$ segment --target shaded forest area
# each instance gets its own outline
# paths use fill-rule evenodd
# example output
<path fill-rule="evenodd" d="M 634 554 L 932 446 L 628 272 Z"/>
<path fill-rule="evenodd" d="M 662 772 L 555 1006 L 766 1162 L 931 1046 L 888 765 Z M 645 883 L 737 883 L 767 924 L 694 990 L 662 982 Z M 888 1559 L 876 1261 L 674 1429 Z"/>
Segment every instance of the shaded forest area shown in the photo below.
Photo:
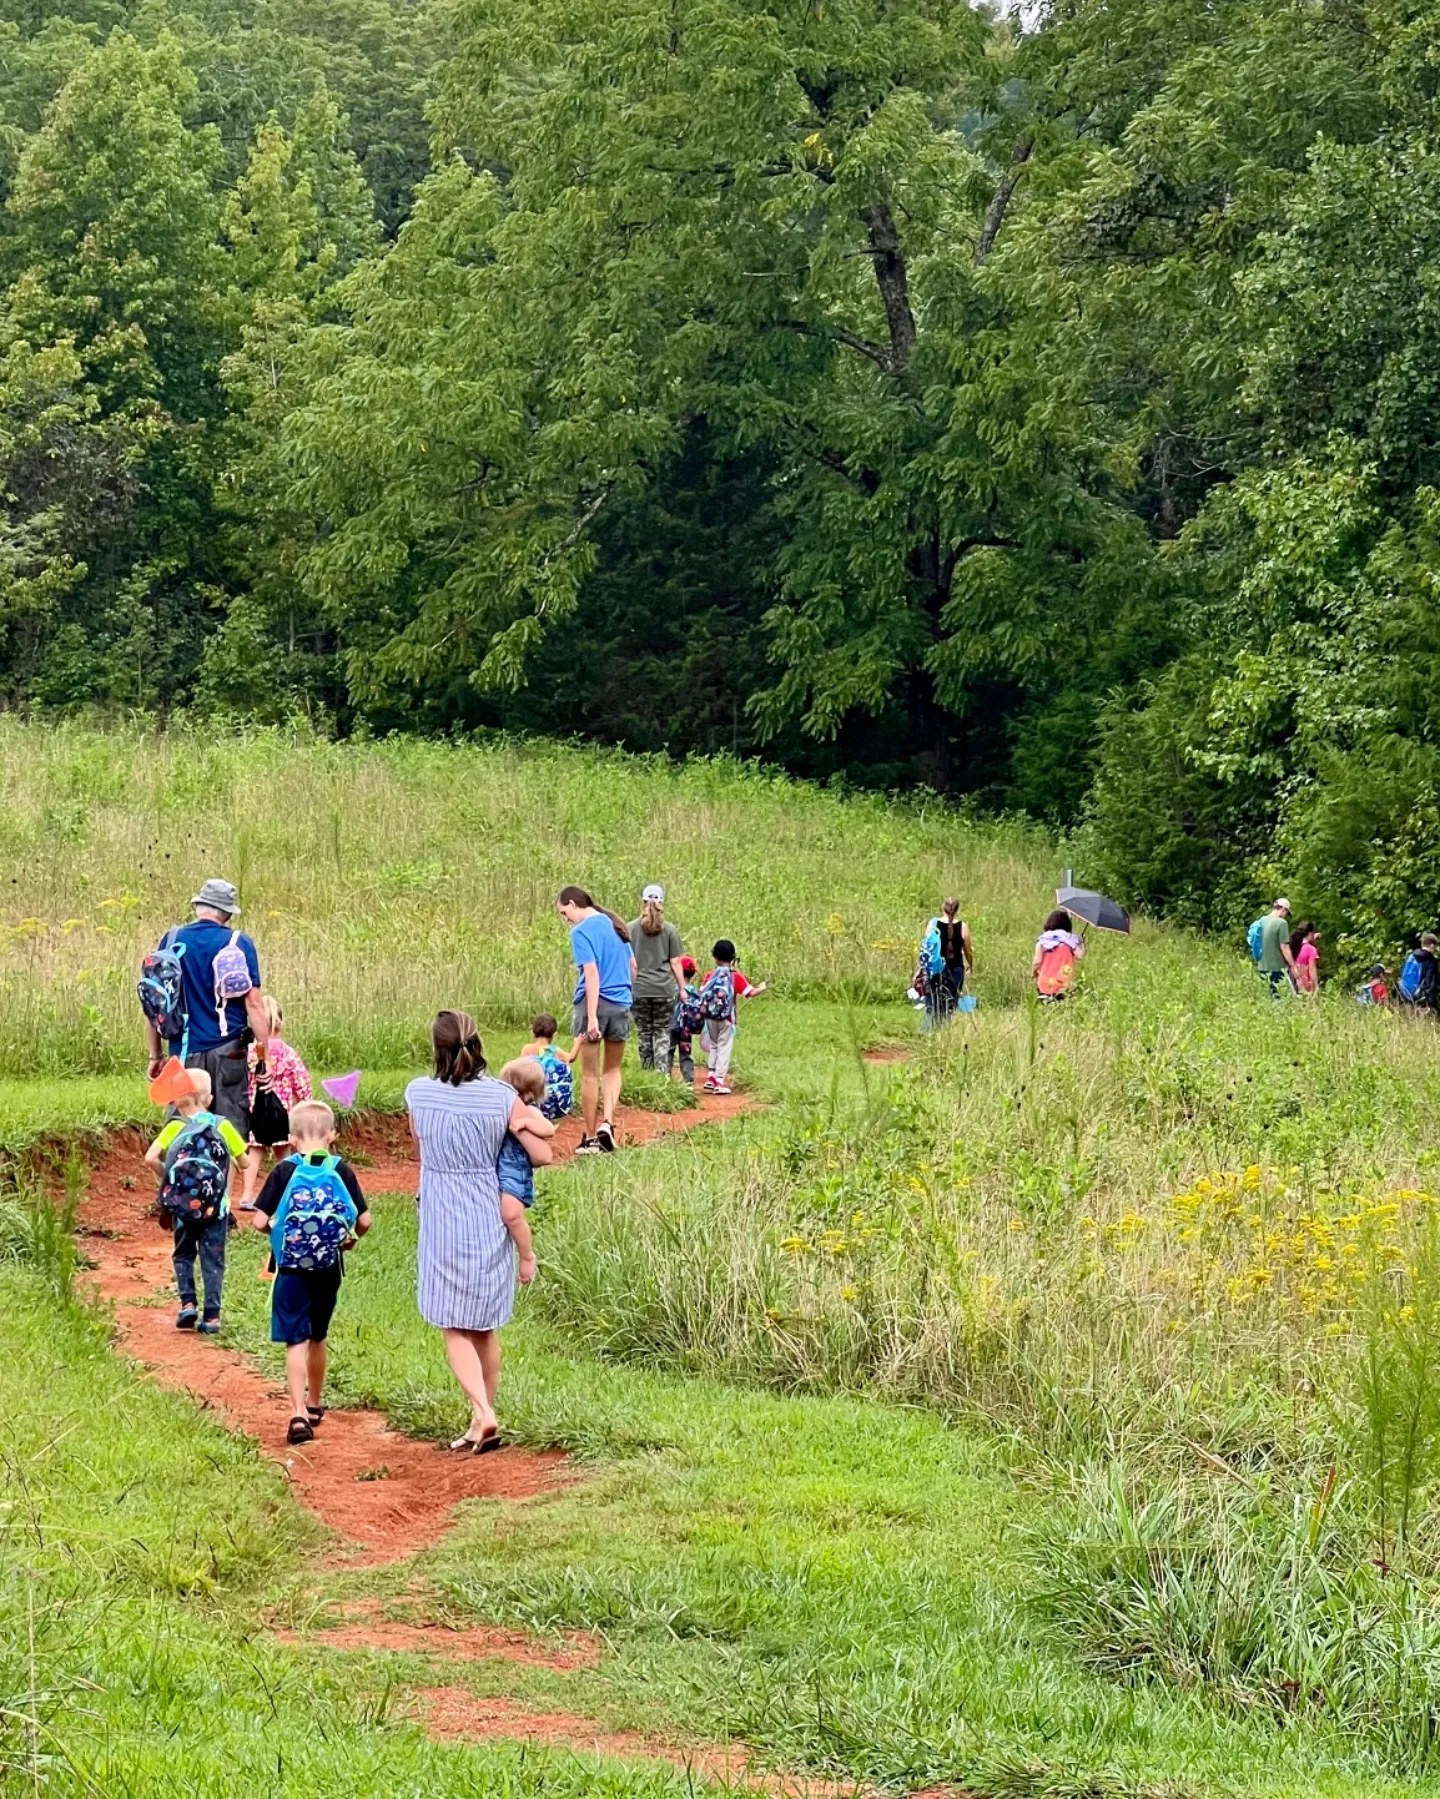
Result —
<path fill-rule="evenodd" d="M 761 754 L 800 773 L 940 791 L 1078 828 L 1087 873 L 1179 918 L 1230 925 L 1278 882 L 1356 946 L 1392 940 L 1440 909 L 1439 609 L 1440 5 L 1359 0 L 1058 0 L 1017 21 L 939 0 L 142 0 L 136 5 L 0 1 L 0 702 L 39 709 L 115 708 L 307 719 L 337 732 L 511 727 L 656 748 Z"/>

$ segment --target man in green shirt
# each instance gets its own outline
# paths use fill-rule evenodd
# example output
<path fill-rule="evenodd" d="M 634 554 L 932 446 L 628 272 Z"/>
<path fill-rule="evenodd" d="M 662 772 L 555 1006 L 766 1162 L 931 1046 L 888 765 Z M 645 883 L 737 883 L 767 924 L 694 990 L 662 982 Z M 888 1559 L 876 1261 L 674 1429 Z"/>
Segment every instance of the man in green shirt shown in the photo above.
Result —
<path fill-rule="evenodd" d="M 1289 946 L 1291 908 L 1288 900 L 1282 897 L 1276 900 L 1270 912 L 1259 921 L 1260 954 L 1257 965 L 1261 976 L 1268 980 L 1273 997 L 1278 997 L 1284 987 L 1292 985 L 1293 958 Z"/>

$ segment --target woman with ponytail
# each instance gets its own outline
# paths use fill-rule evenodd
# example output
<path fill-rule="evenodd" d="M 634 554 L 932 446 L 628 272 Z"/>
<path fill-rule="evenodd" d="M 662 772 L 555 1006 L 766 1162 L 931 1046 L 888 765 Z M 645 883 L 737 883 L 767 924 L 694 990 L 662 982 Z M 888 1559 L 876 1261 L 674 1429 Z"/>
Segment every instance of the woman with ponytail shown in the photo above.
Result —
<path fill-rule="evenodd" d="M 470 1405 L 470 1426 L 449 1448 L 462 1453 L 484 1453 L 502 1446 L 495 1410 L 501 1355 L 498 1332 L 513 1312 L 516 1280 L 515 1248 L 502 1220 L 496 1162 L 507 1131 L 512 1129 L 535 1165 L 551 1161 L 550 1144 L 525 1133 L 526 1107 L 513 1088 L 489 1077 L 477 1027 L 468 1013 L 440 1011 L 431 1027 L 435 1074 L 411 1081 L 404 1095 L 420 1153 L 418 1299 L 422 1318 L 442 1331 L 449 1364 Z"/>
<path fill-rule="evenodd" d="M 643 889 L 641 914 L 627 926 L 635 965 L 633 1014 L 639 1040 L 639 1058 L 642 1069 L 662 1071 L 668 1080 L 672 1070 L 674 1047 L 671 1034 L 676 1004 L 685 981 L 682 963 L 684 948 L 678 929 L 664 917 L 664 888 L 654 883 Z"/>
<path fill-rule="evenodd" d="M 596 905 L 586 890 L 574 885 L 563 888 L 557 898 L 557 912 L 570 928 L 571 949 L 578 976 L 574 993 L 573 1032 L 581 1040 L 583 1137 L 576 1154 L 615 1150 L 614 1115 L 621 1091 L 623 1051 L 631 1029 L 635 966 L 628 925 L 613 913 Z"/>

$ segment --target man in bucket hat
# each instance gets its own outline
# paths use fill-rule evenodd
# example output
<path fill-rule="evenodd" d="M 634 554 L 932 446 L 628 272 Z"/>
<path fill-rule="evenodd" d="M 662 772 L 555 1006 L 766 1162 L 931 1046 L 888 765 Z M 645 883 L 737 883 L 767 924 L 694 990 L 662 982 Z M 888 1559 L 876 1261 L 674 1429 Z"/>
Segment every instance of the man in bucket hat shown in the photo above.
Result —
<path fill-rule="evenodd" d="M 261 990 L 260 966 L 254 942 L 234 925 L 241 909 L 236 887 L 226 879 L 206 879 L 192 900 L 195 919 L 168 932 L 164 941 L 180 951 L 186 1022 L 184 1033 L 165 1046 L 153 1026 L 149 1027 L 149 1076 L 156 1077 L 168 1052 L 181 1057 L 187 1067 L 204 1069 L 210 1076 L 213 1089 L 212 1111 L 232 1123 L 243 1138 L 249 1137 L 247 1026 L 263 1054 L 270 1033 Z"/>

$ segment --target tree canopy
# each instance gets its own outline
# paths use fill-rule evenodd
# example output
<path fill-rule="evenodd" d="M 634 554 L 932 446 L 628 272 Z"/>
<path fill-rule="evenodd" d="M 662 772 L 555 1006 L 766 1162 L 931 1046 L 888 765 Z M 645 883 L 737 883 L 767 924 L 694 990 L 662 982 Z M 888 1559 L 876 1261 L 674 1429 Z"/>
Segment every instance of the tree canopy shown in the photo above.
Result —
<path fill-rule="evenodd" d="M 280 6 L 273 0 L 0 1 L 0 690 L 12 705 L 186 707 L 375 730 L 549 729 L 677 752 L 722 747 L 823 775 L 965 795 L 1076 827 L 1087 870 L 1135 899 L 1205 923 L 1233 924 L 1279 879 L 1362 954 L 1440 912 L 1440 765 L 1430 664 L 1440 512 L 1431 287 L 1440 218 L 1440 7 L 1411 0 L 1055 0 L 1018 18 L 953 0 L 365 0 Z"/>

